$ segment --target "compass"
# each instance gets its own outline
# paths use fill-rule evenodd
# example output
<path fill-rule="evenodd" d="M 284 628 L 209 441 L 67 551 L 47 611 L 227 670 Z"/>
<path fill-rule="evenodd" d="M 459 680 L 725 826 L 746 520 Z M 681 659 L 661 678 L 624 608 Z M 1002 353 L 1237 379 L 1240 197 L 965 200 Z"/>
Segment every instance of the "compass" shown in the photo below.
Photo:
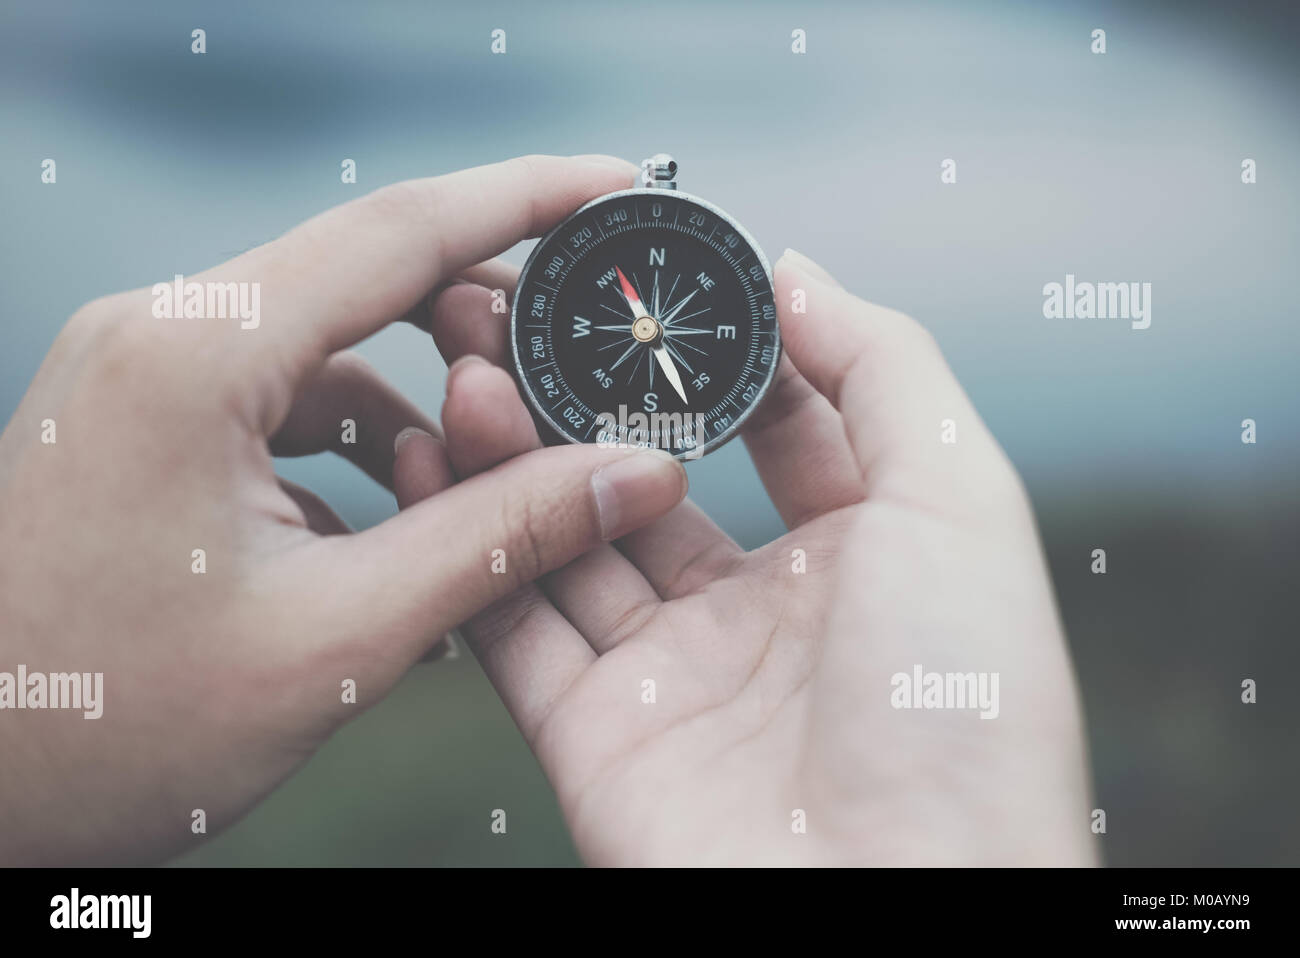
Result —
<path fill-rule="evenodd" d="M 661 153 L 643 162 L 640 186 L 607 194 L 584 205 L 539 241 L 526 262 L 518 282 L 511 323 L 514 360 L 523 391 L 541 420 L 569 442 L 646 446 L 664 450 L 680 459 L 697 459 L 732 438 L 769 389 L 781 354 L 770 264 L 744 227 L 715 205 L 676 189 L 677 163 Z"/>

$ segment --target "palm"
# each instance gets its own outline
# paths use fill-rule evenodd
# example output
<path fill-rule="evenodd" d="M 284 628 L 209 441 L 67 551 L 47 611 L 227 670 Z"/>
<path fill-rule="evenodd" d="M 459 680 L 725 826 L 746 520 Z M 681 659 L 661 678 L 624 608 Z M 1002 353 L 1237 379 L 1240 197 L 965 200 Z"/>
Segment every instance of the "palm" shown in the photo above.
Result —
<path fill-rule="evenodd" d="M 466 625 L 469 639 L 556 788 L 576 841 L 587 860 L 600 863 L 863 862 L 877 863 L 1087 861 L 1087 785 L 1075 691 L 1029 507 L 1014 472 L 947 369 L 931 338 L 907 317 L 859 301 L 816 270 L 784 257 L 776 269 L 778 315 L 789 354 L 770 396 L 745 426 L 746 444 L 772 501 L 792 532 L 746 554 L 690 503 L 548 576 Z M 451 389 L 443 414 L 449 455 L 464 476 L 537 446 L 537 438 L 507 376 L 495 380 L 479 376 L 476 402 Z M 893 707 L 891 681 L 916 669 L 1001 676 L 1001 718 L 986 722 L 973 710 L 912 711 Z M 490 291 L 466 285 L 449 289 L 434 308 L 434 333 L 445 353 L 476 352 L 509 363 L 503 331 L 489 325 L 465 327 L 464 316 L 489 310 Z M 959 423 L 961 442 L 941 445 L 939 427 Z M 784 308 L 805 292 L 806 314 Z"/>
<path fill-rule="evenodd" d="M 1079 740 L 1068 669 L 1055 630 L 1054 611 L 1030 550 L 1020 540 L 1032 528 L 1022 502 L 1019 521 L 985 529 L 978 520 L 957 517 L 937 524 L 932 514 L 886 499 L 835 509 L 752 553 L 714 563 L 696 560 L 653 614 L 597 661 L 557 700 L 536 741 L 585 859 L 595 862 L 753 862 L 757 848 L 773 863 L 840 861 L 844 850 L 876 845 L 880 861 L 894 860 L 892 842 L 923 835 L 908 860 L 1058 860 L 1063 852 L 1083 861 L 1086 786 L 1077 748 L 1059 747 Z M 921 714 L 895 711 L 889 704 L 889 677 L 913 664 L 976 670 L 991 663 L 970 658 L 967 649 L 1009 639 L 1012 647 L 995 659 L 1006 710 L 1000 721 L 984 722 L 974 712 Z M 800 548 L 810 556 L 836 556 L 795 574 L 792 556 Z M 984 609 L 989 591 L 1001 588 L 1009 600 L 1001 617 Z M 956 797 L 949 782 L 964 774 L 978 755 L 978 773 Z M 987 573 L 952 577 L 947 569 L 982 559 Z M 1032 821 L 1047 781 L 1052 815 Z M 655 680 L 653 704 L 643 693 L 645 679 Z M 1056 837 L 1074 830 L 1076 839 L 1063 847 Z"/>
<path fill-rule="evenodd" d="M 792 810 L 800 805 L 795 782 L 803 749 L 790 746 L 804 737 L 810 686 L 834 575 L 816 563 L 805 573 L 794 572 L 796 548 L 813 555 L 833 554 L 856 506 L 827 515 L 739 559 L 696 560 L 649 618 L 591 666 L 556 704 L 537 741 L 585 859 L 598 862 L 642 861 L 647 847 L 665 863 L 691 856 L 719 862 L 739 860 L 754 829 L 789 837 Z M 611 689 L 620 689 L 619 702 L 611 703 Z"/>

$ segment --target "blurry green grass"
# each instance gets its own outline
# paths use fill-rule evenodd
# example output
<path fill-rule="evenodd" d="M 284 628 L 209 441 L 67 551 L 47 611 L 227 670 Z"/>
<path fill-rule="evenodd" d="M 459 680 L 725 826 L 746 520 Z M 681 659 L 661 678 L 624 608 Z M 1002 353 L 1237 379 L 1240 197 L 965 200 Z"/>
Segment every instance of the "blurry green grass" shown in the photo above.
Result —
<path fill-rule="evenodd" d="M 1294 487 L 1294 462 L 1275 469 L 1262 462 L 1244 468 L 1237 484 L 1191 475 L 1125 494 L 1101 484 L 1039 506 L 1043 536 L 1084 699 L 1095 779 L 1095 806 L 1107 810 L 1108 833 L 1099 839 L 1106 863 L 1115 866 L 1295 866 L 1300 863 L 1300 764 L 1295 761 L 1296 735 L 1300 728 L 1300 698 L 1295 695 L 1295 676 L 1300 673 L 1300 646 L 1296 641 L 1296 583 L 1300 576 L 1300 501 Z M 1108 574 L 1090 573 L 1093 548 L 1107 549 Z M 1258 683 L 1257 704 L 1241 703 L 1242 679 Z"/>
<path fill-rule="evenodd" d="M 538 765 L 472 655 L 462 648 L 460 659 L 417 665 L 385 700 L 343 728 L 305 767 L 243 820 L 223 834 L 198 839 L 202 846 L 175 862 L 187 866 L 415 866 L 576 865 L 578 861 L 552 793 Z M 491 814 L 497 807 L 506 811 L 507 831 L 502 835 L 491 832 Z"/>

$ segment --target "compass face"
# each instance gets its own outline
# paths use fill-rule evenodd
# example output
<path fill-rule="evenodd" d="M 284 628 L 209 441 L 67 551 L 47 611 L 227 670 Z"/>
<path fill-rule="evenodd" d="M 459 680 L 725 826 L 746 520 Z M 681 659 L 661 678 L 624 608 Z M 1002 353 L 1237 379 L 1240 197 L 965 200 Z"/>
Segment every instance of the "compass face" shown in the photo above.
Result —
<path fill-rule="evenodd" d="M 520 277 L 512 319 L 514 356 L 521 382 L 537 413 L 568 441 L 653 446 L 684 459 L 696 458 L 730 439 L 769 388 L 781 348 L 770 271 L 762 252 L 740 225 L 708 202 L 676 191 L 646 187 L 606 195 L 582 208 L 537 244 Z"/>

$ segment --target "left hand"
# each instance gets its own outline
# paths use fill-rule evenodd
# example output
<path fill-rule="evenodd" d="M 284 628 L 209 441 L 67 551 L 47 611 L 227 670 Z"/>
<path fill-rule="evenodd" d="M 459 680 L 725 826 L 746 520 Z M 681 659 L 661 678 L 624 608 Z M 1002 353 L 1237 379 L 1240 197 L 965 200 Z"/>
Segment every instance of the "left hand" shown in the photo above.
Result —
<path fill-rule="evenodd" d="M 233 820 L 292 772 L 337 727 L 375 701 L 450 627 L 517 585 L 671 509 L 685 492 L 681 466 L 644 453 L 614 457 L 599 449 L 549 449 L 447 490 L 452 476 L 435 438 L 414 450 L 433 499 L 355 536 L 313 493 L 276 479 L 272 455 L 338 450 L 382 482 L 393 474 L 395 437 L 407 426 L 436 428 L 369 367 L 342 351 L 423 303 L 430 290 L 465 267 L 542 231 L 587 199 L 626 185 L 635 168 L 605 159 L 533 157 L 385 188 L 315 218 L 278 239 L 188 281 L 260 285 L 261 322 L 155 316 L 150 288 L 89 303 L 65 325 L 0 442 L 0 672 L 25 664 L 30 674 L 102 673 L 102 715 L 87 722 L 81 709 L 0 710 L 0 865 L 154 861 L 200 842 L 192 828 L 202 810 L 208 834 Z M 355 420 L 358 443 L 339 443 L 344 418 Z M 511 557 L 504 575 L 490 568 L 496 548 Z"/>

